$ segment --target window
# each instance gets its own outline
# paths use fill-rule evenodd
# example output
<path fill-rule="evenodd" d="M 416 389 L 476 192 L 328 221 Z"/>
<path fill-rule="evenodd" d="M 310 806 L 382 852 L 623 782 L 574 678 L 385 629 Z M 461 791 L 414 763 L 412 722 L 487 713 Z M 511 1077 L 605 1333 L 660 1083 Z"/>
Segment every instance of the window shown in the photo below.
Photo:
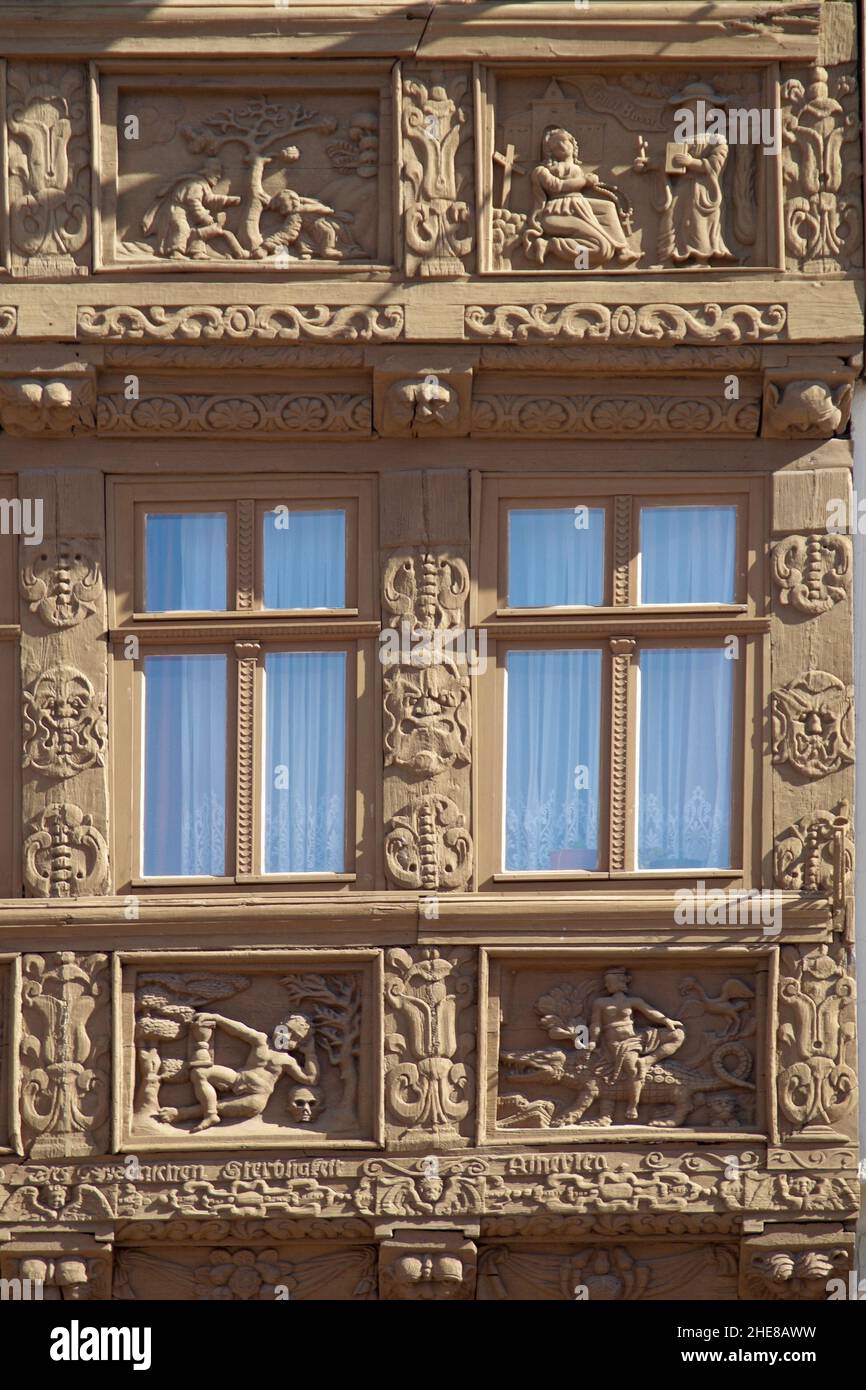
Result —
<path fill-rule="evenodd" d="M 503 776 L 490 778 L 494 792 L 480 809 L 479 884 L 489 887 L 539 875 L 555 878 L 713 875 L 747 879 L 757 871 L 759 853 L 746 836 L 745 795 L 760 775 L 760 760 L 746 754 L 756 741 L 745 739 L 746 711 L 756 709 L 758 653 L 767 624 L 756 557 L 761 537 L 761 485 L 749 479 L 729 478 L 708 492 L 705 478 L 618 480 L 616 490 L 597 479 L 496 478 L 484 480 L 476 621 L 488 631 L 488 673 L 479 680 L 479 778 L 502 764 Z"/>
<path fill-rule="evenodd" d="M 372 883 L 364 868 L 376 749 L 368 731 L 375 723 L 370 675 L 379 626 L 374 599 L 373 492 L 367 478 L 305 480 L 295 476 L 245 482 L 115 482 L 112 486 L 114 588 L 111 619 L 115 650 L 116 792 L 119 809 L 115 854 L 119 880 L 142 886 L 243 882 Z"/>

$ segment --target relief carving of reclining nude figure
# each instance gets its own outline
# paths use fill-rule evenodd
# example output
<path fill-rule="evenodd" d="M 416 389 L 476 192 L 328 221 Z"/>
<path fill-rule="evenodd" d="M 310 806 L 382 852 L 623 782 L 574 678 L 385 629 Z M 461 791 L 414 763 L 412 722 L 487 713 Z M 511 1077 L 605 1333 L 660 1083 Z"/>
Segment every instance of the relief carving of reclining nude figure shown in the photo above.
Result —
<path fill-rule="evenodd" d="M 254 1134 L 273 1127 L 302 1130 L 321 1121 L 328 1134 L 357 1131 L 357 1060 L 360 1038 L 360 996 L 357 975 L 297 975 L 281 978 L 159 972 L 138 977 L 135 1024 L 136 1083 L 132 1109 L 132 1134 L 196 1134 L 225 1126 L 233 1133 Z M 252 1022 L 199 1006 L 246 993 L 244 1011 Z"/>

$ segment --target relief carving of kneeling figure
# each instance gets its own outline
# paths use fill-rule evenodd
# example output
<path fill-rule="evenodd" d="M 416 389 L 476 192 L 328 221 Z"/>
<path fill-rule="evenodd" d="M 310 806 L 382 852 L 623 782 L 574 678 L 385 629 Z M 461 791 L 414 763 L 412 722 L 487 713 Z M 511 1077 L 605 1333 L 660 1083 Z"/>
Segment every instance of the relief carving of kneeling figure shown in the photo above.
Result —
<path fill-rule="evenodd" d="M 573 264 L 583 251 L 588 255 L 587 268 L 603 265 L 627 266 L 637 261 L 641 253 L 629 245 L 623 219 L 627 221 L 630 210 L 618 190 L 601 182 L 596 174 L 587 171 L 578 159 L 578 142 L 568 130 L 551 126 L 545 132 L 542 143 L 543 162 L 532 170 L 533 205 L 523 233 L 523 247 L 527 258 L 543 265 L 548 253 Z"/>

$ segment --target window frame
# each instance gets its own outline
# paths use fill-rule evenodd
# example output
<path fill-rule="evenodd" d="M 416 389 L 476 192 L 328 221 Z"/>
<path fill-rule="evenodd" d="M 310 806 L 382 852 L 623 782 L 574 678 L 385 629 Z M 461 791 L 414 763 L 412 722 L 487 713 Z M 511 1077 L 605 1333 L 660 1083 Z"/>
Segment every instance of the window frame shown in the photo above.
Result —
<path fill-rule="evenodd" d="M 365 475 L 312 477 L 277 475 L 207 480 L 192 476 L 174 480 L 109 479 L 109 563 L 116 578 L 109 595 L 109 618 L 113 657 L 109 672 L 109 695 L 116 734 L 111 743 L 111 782 L 115 809 L 111 836 L 117 891 L 200 893 L 204 886 L 223 891 L 242 885 L 281 891 L 371 889 L 376 886 L 374 806 L 378 803 L 377 773 L 381 763 L 376 650 L 380 623 L 376 582 L 375 478 Z M 149 656 L 207 654 L 227 656 L 227 770 L 225 875 L 219 876 L 143 876 L 144 774 L 144 660 Z M 269 653 L 340 649 L 346 653 L 345 871 L 338 873 L 265 874 L 264 869 L 264 659 Z M 221 612 L 166 611 L 147 614 L 132 605 L 144 595 L 144 514 L 160 510 L 177 512 L 228 511 L 227 597 L 236 605 Z M 292 510 L 346 510 L 347 608 L 305 610 L 263 609 L 262 515 L 282 502 Z"/>
<path fill-rule="evenodd" d="M 488 670 L 478 675 L 474 785 L 484 795 L 475 795 L 477 884 L 479 891 L 521 892 L 541 883 L 567 890 L 580 883 L 617 882 L 623 889 L 673 888 L 702 876 L 717 886 L 760 887 L 768 832 L 762 787 L 770 776 L 769 757 L 763 736 L 763 706 L 769 691 L 769 619 L 764 528 L 768 505 L 767 480 L 750 472 L 709 478 L 704 473 L 647 476 L 609 471 L 589 477 L 571 471 L 542 477 L 487 474 L 481 479 L 474 560 L 478 583 L 471 600 L 470 622 L 487 632 Z M 536 647 L 555 650 L 584 646 L 602 648 L 602 734 L 598 869 L 507 871 L 504 866 L 506 749 L 505 668 L 508 650 Z M 734 688 L 730 869 L 639 869 L 637 847 L 639 742 L 638 661 L 641 649 L 720 646 L 733 635 L 739 642 Z M 605 541 L 607 606 L 513 609 L 507 605 L 507 512 L 510 507 L 569 507 L 601 500 L 609 504 Z M 738 506 L 735 604 L 641 605 L 638 554 L 640 507 L 648 505 L 732 505 Z"/>

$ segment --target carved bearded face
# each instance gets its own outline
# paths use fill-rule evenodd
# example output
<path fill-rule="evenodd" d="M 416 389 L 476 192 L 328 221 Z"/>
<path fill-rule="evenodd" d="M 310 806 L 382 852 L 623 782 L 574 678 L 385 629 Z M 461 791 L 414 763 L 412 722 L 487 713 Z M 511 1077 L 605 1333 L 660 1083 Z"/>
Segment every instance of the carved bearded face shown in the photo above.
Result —
<path fill-rule="evenodd" d="M 90 767 L 104 765 L 107 729 L 104 706 L 97 698 L 92 684 L 84 674 L 66 665 L 51 668 L 32 681 L 24 693 L 24 765 L 68 776 Z"/>
<path fill-rule="evenodd" d="M 426 775 L 433 775 L 450 766 L 465 763 L 469 756 L 470 730 L 470 708 L 468 680 L 451 662 L 419 667 L 399 667 L 386 674 L 385 710 L 388 723 L 385 738 L 387 764 L 404 766 Z"/>

